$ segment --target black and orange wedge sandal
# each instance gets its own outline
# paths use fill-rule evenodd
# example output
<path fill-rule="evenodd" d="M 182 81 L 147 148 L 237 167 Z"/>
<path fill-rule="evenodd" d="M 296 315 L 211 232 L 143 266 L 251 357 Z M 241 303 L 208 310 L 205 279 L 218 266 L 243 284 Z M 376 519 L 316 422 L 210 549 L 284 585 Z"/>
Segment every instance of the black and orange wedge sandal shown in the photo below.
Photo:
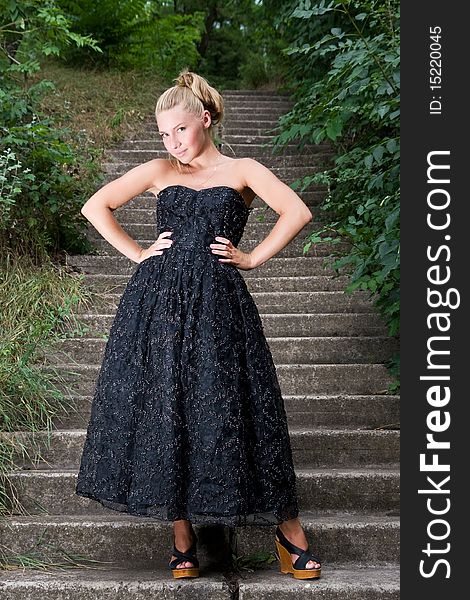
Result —
<path fill-rule="evenodd" d="M 276 555 L 280 562 L 280 571 L 287 574 L 292 573 L 294 578 L 303 579 L 319 578 L 321 575 L 321 568 L 304 568 L 310 560 L 317 563 L 321 563 L 320 559 L 310 552 L 309 547 L 305 550 L 298 547 L 290 542 L 283 534 L 278 526 L 276 529 L 276 537 L 275 541 L 277 550 Z M 291 554 L 295 554 L 299 555 L 293 564 Z"/>
<path fill-rule="evenodd" d="M 198 539 L 196 535 L 195 538 L 190 548 L 186 552 L 182 552 L 177 549 L 175 544 L 174 544 L 172 553 L 176 558 L 169 562 L 169 567 L 172 570 L 173 578 L 192 577 L 199 577 L 199 562 L 196 553 L 196 546 Z M 194 567 L 177 568 L 177 565 L 182 562 L 191 562 Z"/>

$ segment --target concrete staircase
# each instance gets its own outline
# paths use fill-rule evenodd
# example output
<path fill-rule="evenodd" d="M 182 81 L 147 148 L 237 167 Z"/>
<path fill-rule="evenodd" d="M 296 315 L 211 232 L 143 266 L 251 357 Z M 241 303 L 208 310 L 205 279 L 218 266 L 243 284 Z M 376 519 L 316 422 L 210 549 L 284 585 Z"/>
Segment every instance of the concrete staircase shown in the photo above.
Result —
<path fill-rule="evenodd" d="M 384 364 L 396 347 L 365 293 L 343 294 L 347 274 L 336 277 L 324 264 L 324 255 L 332 250 L 322 245 L 302 255 L 302 239 L 316 226 L 318 205 L 326 191 L 317 186 L 300 195 L 316 216 L 289 246 L 256 270 L 241 272 L 258 306 L 276 365 L 287 411 L 298 484 L 302 524 L 312 547 L 322 557 L 323 573 L 321 580 L 299 581 L 280 573 L 278 562 L 238 577 L 228 575 L 214 564 L 215 549 L 199 527 L 202 576 L 197 580 L 174 580 L 166 564 L 170 557 L 172 527 L 166 524 L 107 510 L 97 503 L 74 495 L 74 485 L 90 411 L 90 405 L 107 335 L 118 300 L 136 264 L 121 256 L 90 227 L 89 237 L 97 243 L 98 255 L 68 256 L 68 263 L 85 274 L 90 287 L 102 293 L 100 302 L 80 315 L 90 329 L 86 337 L 64 341 L 49 357 L 53 364 L 70 373 L 64 379 L 76 409 L 58 416 L 45 462 L 24 464 L 11 476 L 29 515 L 13 515 L 0 524 L 2 543 L 17 552 L 29 549 L 40 536 L 72 553 L 107 562 L 96 569 L 76 569 L 48 574 L 29 571 L 0 574 L 0 598 L 22 600 L 40 595 L 44 600 L 139 599 L 146 595 L 156 599 L 195 598 L 259 600 L 319 598 L 340 600 L 399 599 L 399 431 L 399 397 L 386 393 L 390 379 Z M 227 109 L 224 154 L 257 158 L 288 184 L 302 174 L 311 173 L 328 152 L 325 146 L 289 147 L 282 156 L 274 157 L 266 144 L 279 116 L 293 104 L 287 97 L 269 92 L 229 91 L 224 93 Z M 142 161 L 166 155 L 150 118 L 142 139 L 126 142 L 109 157 L 109 180 Z M 139 196 L 114 213 L 122 227 L 144 247 L 156 240 L 154 195 Z M 266 236 L 278 216 L 257 197 L 239 248 L 248 251 Z M 274 528 L 238 528 L 238 551 L 242 554 L 274 550 Z M 46 438 L 46 432 L 38 432 L 37 439 Z"/>

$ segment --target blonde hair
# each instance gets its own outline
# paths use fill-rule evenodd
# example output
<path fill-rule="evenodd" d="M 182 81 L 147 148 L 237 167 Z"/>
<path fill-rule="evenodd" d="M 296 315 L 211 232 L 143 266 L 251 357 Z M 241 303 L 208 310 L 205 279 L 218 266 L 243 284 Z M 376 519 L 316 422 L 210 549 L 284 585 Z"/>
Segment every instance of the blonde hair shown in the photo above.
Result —
<path fill-rule="evenodd" d="M 184 68 L 180 73 L 177 78 L 173 80 L 177 85 L 169 88 L 159 96 L 156 106 L 155 113 L 156 118 L 160 112 L 168 110 L 180 104 L 184 109 L 198 118 L 202 119 L 204 110 L 209 110 L 211 117 L 211 124 L 209 128 L 209 135 L 215 143 L 216 135 L 220 136 L 222 129 L 222 122 L 224 114 L 224 103 L 221 95 L 214 87 L 210 86 L 206 79 L 199 75 Z M 181 173 L 185 172 L 189 167 L 180 161 L 169 153 L 169 162 Z"/>

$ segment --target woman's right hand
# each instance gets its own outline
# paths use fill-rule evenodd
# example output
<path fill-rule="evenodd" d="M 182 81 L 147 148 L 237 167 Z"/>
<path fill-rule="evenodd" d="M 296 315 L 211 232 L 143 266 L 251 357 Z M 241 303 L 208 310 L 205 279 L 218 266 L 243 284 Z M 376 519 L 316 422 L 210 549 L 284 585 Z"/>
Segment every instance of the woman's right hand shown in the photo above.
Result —
<path fill-rule="evenodd" d="M 142 262 L 151 256 L 163 254 L 163 248 L 167 248 L 172 246 L 174 240 L 170 239 L 167 239 L 167 236 L 172 235 L 173 231 L 165 231 L 160 234 L 156 241 L 147 248 L 142 250 L 139 257 L 137 262 L 140 263 Z"/>

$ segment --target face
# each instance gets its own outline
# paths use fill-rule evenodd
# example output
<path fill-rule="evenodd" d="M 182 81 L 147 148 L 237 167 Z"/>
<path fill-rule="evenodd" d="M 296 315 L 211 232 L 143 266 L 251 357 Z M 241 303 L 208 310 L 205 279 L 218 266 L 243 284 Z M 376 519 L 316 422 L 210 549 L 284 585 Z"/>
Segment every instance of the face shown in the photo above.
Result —
<path fill-rule="evenodd" d="M 162 140 L 167 151 L 183 163 L 188 163 L 201 152 L 207 141 L 206 129 L 210 126 L 210 113 L 205 109 L 202 120 L 198 120 L 194 115 L 188 112 L 179 105 L 168 110 L 160 112 L 157 119 L 158 132 Z"/>

